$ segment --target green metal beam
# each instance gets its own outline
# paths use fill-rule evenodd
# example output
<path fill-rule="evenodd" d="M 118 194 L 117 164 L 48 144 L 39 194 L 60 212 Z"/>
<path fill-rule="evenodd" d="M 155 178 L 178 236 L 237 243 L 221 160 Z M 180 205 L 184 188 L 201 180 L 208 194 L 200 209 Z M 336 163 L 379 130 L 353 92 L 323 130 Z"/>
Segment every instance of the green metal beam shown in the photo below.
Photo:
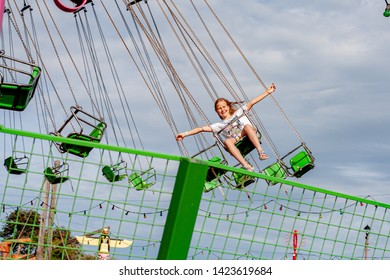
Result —
<path fill-rule="evenodd" d="M 179 161 L 181 157 L 179 156 L 163 154 L 141 150 L 111 145 L 101 143 L 97 143 L 74 139 L 58 136 L 27 131 L 7 128 L 0 124 L 0 133 L 15 135 L 32 138 L 64 143 L 82 146 L 95 148 L 126 153 L 135 154 L 145 156 L 156 157 L 164 159 L 173 160 Z"/>
<path fill-rule="evenodd" d="M 187 259 L 196 220 L 203 191 L 205 181 L 208 169 L 207 165 L 202 164 L 194 159 L 182 158 L 178 171 L 167 218 L 163 234 L 160 248 L 158 256 L 158 260 L 183 260 Z"/>

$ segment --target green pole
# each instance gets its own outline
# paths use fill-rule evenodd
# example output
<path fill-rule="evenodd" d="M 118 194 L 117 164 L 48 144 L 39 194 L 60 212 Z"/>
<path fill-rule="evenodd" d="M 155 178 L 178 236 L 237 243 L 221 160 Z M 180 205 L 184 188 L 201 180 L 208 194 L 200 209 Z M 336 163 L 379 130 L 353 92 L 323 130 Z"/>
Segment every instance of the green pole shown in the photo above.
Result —
<path fill-rule="evenodd" d="M 159 251 L 158 260 L 183 260 L 187 259 L 188 254 L 193 232 L 203 191 L 204 184 L 208 169 L 208 166 L 200 163 L 193 159 L 186 158 L 182 158 L 180 162 L 172 197 Z"/>

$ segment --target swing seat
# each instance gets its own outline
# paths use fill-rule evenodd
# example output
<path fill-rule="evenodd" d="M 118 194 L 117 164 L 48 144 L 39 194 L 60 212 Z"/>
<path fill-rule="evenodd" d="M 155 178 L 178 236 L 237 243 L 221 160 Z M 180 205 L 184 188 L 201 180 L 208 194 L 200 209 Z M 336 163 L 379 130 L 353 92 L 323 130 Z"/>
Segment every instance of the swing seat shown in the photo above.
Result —
<path fill-rule="evenodd" d="M 263 173 L 268 176 L 274 177 L 276 178 L 285 179 L 287 175 L 285 171 L 279 162 L 276 162 L 263 169 Z M 269 186 L 277 184 L 278 182 L 271 180 L 266 180 L 266 181 Z"/>
<path fill-rule="evenodd" d="M 28 72 L 24 70 L 13 68 L 6 65 L 0 65 L 1 68 L 6 69 L 11 72 L 21 74 L 24 76 L 30 76 L 28 83 L 23 83 L 9 82 L 5 81 L 3 76 L 0 72 L 0 108 L 5 109 L 18 111 L 22 111 L 26 108 L 33 96 L 35 92 L 39 78 L 41 74 L 41 68 L 33 64 L 4 55 L 4 51 L 0 51 L 0 57 L 10 60 L 10 62 L 22 64 L 28 67 L 32 67 L 32 71 Z"/>
<path fill-rule="evenodd" d="M 156 183 L 155 181 L 149 182 L 148 181 L 156 174 L 152 175 L 151 175 L 145 179 L 142 178 L 142 174 L 143 175 L 149 172 L 147 171 L 143 173 L 141 173 L 137 172 L 133 173 L 129 176 L 129 182 L 137 191 L 144 190 L 148 189 Z"/>
<path fill-rule="evenodd" d="M 245 174 L 237 173 L 233 173 L 233 177 L 236 184 L 235 188 L 237 188 L 242 189 L 255 182 L 255 177 L 249 176 Z M 246 170 L 243 168 L 242 168 L 242 169 Z"/>
<path fill-rule="evenodd" d="M 128 174 L 119 174 L 118 170 L 112 167 L 108 166 L 104 166 L 102 170 L 103 176 L 110 182 L 114 182 L 123 180 L 127 175 Z"/>
<path fill-rule="evenodd" d="M 252 143 L 249 139 L 247 135 L 246 135 L 240 139 L 235 145 L 243 156 L 245 157 L 248 154 L 255 149 L 255 148 Z M 259 140 L 261 140 L 261 136 L 260 132 L 257 132 Z"/>
<path fill-rule="evenodd" d="M 90 142 L 98 143 L 100 142 L 103 135 L 103 133 L 106 127 L 105 123 L 101 122 L 91 131 L 90 135 L 86 135 L 78 133 L 70 133 L 67 137 L 67 138 L 85 141 Z M 63 153 L 67 152 L 74 155 L 84 158 L 88 156 L 90 152 L 93 148 L 89 147 L 71 144 L 63 143 L 61 143 L 59 147 L 61 152 Z"/>
<path fill-rule="evenodd" d="M 4 165 L 9 173 L 11 174 L 18 175 L 22 174 L 26 172 L 26 168 L 21 168 L 21 165 L 23 165 L 27 166 L 27 162 L 21 164 L 20 161 L 24 158 L 20 159 L 14 159 L 12 156 L 7 158 L 4 161 Z M 18 164 L 16 163 L 17 161 L 18 163 Z M 26 158 L 27 160 L 27 157 Z"/>
<path fill-rule="evenodd" d="M 290 163 L 291 167 L 294 172 L 293 176 L 297 177 L 298 178 L 310 170 L 314 168 L 314 162 L 312 158 L 306 151 L 301 151 L 290 159 Z"/>
<path fill-rule="evenodd" d="M 52 184 L 59 184 L 67 181 L 71 178 L 68 176 L 61 176 L 61 172 L 55 173 L 52 168 L 48 167 L 44 170 L 44 175 L 47 180 Z"/>
<path fill-rule="evenodd" d="M 203 190 L 205 193 L 209 192 L 218 187 L 220 187 L 221 184 L 220 183 L 218 180 L 219 179 L 215 179 L 208 182 L 205 182 Z"/>
<path fill-rule="evenodd" d="M 226 170 L 218 168 L 212 167 L 210 167 L 207 174 L 206 178 L 206 182 L 210 182 L 219 177 L 227 172 Z M 209 160 L 209 161 L 215 163 L 224 164 L 223 160 L 220 157 L 216 156 L 210 159 Z"/>

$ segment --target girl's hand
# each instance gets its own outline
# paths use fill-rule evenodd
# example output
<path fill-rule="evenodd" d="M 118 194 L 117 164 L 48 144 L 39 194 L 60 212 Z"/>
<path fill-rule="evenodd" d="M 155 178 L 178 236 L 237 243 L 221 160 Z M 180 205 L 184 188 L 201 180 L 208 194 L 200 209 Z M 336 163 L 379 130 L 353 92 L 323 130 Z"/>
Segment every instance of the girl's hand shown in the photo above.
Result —
<path fill-rule="evenodd" d="M 180 133 L 176 135 L 176 140 L 178 141 L 182 141 L 184 139 L 185 135 L 185 133 Z"/>
<path fill-rule="evenodd" d="M 270 94 L 274 92 L 275 92 L 276 88 L 275 84 L 273 82 L 267 89 L 266 91 L 269 95 Z"/>

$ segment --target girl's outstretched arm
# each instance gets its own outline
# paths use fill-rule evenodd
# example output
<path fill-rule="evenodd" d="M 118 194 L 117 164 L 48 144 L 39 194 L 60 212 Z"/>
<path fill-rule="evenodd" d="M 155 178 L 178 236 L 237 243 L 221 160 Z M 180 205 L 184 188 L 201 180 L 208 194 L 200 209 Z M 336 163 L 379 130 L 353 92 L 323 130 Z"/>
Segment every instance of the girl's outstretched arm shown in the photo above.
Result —
<path fill-rule="evenodd" d="M 203 127 L 198 127 L 188 131 L 180 133 L 176 135 L 176 139 L 177 141 L 181 141 L 186 137 L 192 135 L 194 135 L 201 132 L 212 132 L 212 130 L 210 126 L 205 126 Z"/>
<path fill-rule="evenodd" d="M 272 83 L 262 94 L 256 97 L 249 102 L 247 104 L 247 109 L 249 110 L 256 104 L 262 100 L 267 96 L 272 93 L 276 90 L 276 87 L 274 83 Z"/>

